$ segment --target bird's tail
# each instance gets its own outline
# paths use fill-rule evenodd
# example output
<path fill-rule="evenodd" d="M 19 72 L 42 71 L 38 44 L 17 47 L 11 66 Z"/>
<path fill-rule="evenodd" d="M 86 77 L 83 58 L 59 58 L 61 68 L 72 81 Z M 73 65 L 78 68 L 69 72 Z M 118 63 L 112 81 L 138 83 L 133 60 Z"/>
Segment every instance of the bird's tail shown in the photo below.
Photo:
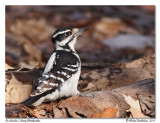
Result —
<path fill-rule="evenodd" d="M 38 96 L 29 97 L 29 98 L 21 102 L 20 104 L 22 104 L 26 106 L 30 106 L 41 98 L 42 97 L 38 95 Z"/>

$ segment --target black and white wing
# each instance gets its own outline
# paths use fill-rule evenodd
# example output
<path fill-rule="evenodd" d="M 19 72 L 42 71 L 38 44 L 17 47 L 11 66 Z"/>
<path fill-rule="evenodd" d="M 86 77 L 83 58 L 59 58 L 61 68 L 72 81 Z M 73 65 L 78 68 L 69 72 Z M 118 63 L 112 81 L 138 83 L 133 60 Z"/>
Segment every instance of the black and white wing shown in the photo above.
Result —
<path fill-rule="evenodd" d="M 74 54 L 64 51 L 57 51 L 53 53 L 48 62 L 43 72 L 42 77 L 40 77 L 37 81 L 33 91 L 30 96 L 34 101 L 30 101 L 30 103 L 36 101 L 40 98 L 46 96 L 46 95 L 51 93 L 55 91 L 55 90 L 60 88 L 62 84 L 66 82 L 67 80 L 71 78 L 73 74 L 75 74 L 80 66 L 80 61 L 78 57 Z M 35 99 L 35 101 L 33 97 L 37 98 Z"/>

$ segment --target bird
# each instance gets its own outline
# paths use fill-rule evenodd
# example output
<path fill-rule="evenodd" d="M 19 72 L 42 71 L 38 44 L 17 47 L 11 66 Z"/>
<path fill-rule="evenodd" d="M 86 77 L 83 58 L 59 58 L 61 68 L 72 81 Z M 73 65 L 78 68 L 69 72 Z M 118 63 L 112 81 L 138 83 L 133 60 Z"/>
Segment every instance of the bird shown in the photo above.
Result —
<path fill-rule="evenodd" d="M 81 61 L 79 56 L 76 52 L 74 47 L 76 43 L 77 39 L 77 37 L 83 33 L 88 27 L 80 28 L 76 28 L 64 27 L 57 30 L 52 34 L 51 39 L 51 40 L 54 45 L 54 50 L 51 55 L 43 70 L 41 77 L 37 79 L 35 86 L 33 87 L 33 91 L 30 95 L 29 98 L 20 103 L 26 106 L 37 106 L 44 102 L 49 101 L 54 101 L 59 99 L 63 97 L 68 97 L 76 95 L 79 95 L 80 93 L 77 88 L 78 84 L 78 82 L 81 72 Z"/>

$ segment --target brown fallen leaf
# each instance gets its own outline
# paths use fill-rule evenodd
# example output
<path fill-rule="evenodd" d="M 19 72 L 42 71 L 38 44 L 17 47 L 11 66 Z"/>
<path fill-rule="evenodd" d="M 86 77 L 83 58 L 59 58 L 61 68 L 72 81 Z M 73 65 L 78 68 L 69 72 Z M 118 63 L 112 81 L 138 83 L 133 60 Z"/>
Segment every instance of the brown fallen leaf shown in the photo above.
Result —
<path fill-rule="evenodd" d="M 61 102 L 56 108 L 60 108 L 65 109 L 68 115 L 68 117 L 80 118 L 84 118 L 92 116 L 91 115 L 91 114 L 99 112 L 101 110 L 93 103 L 92 99 L 91 101 L 88 97 L 84 97 L 74 96 L 72 97 L 67 99 Z"/>
<path fill-rule="evenodd" d="M 103 67 L 99 65 L 99 69 L 98 67 L 93 69 L 93 67 L 92 66 L 92 70 L 89 64 L 88 67 L 88 72 L 81 74 L 81 77 L 79 81 L 78 90 L 82 91 L 80 92 L 93 91 L 102 90 L 118 88 L 124 86 L 134 83 L 138 81 L 143 80 L 147 78 L 154 78 L 155 76 L 155 56 L 154 54 L 146 57 L 143 57 L 139 59 L 135 60 L 131 62 L 125 63 L 119 63 L 117 66 L 117 63 L 114 67 L 113 65 L 107 66 L 105 64 L 101 64 L 103 65 Z M 87 67 L 86 65 L 85 70 Z M 93 65 L 96 66 L 96 65 L 97 64 Z M 83 68 L 85 67 L 81 67 Z M 83 73 L 83 69 L 82 70 Z"/>
<path fill-rule="evenodd" d="M 154 117 L 155 115 L 155 96 L 154 98 L 155 92 L 155 81 L 152 79 L 145 79 L 147 80 L 143 80 L 131 85 L 109 91 L 101 91 L 89 92 L 81 93 L 81 96 L 74 96 L 61 101 L 60 104 L 57 102 L 43 103 L 40 105 L 36 107 L 32 108 L 32 107 L 28 110 L 26 107 L 22 108 L 22 105 L 16 104 L 6 104 L 6 117 L 34 117 L 55 118 L 91 118 L 91 116 L 95 118 L 127 118 L 131 117 L 136 118 L 145 118 Z M 153 109 L 146 110 L 147 107 L 151 107 Z M 137 91 L 139 94 L 138 98 L 137 96 Z M 15 115 L 15 111 L 16 113 L 18 115 Z M 152 97 L 153 98 L 149 98 L 147 97 Z M 152 115 L 153 116 L 148 116 L 148 115 Z M 96 113 L 96 116 L 92 116 L 95 115 Z M 149 101 L 147 100 L 150 99 Z"/>
<path fill-rule="evenodd" d="M 118 110 L 119 109 L 111 106 L 107 108 L 103 110 L 103 111 L 92 115 L 91 118 L 114 118 L 115 117 Z"/>
<path fill-rule="evenodd" d="M 10 32 L 11 32 L 16 35 L 26 37 L 28 40 L 29 38 L 31 42 L 36 43 L 42 41 L 46 39 L 51 35 L 54 30 L 55 29 L 51 27 L 53 26 L 48 25 L 47 20 L 46 20 L 42 18 L 40 19 L 15 19 L 15 23 L 10 26 L 9 28 Z"/>
<path fill-rule="evenodd" d="M 134 68 L 122 69 L 116 68 L 112 69 L 106 68 L 102 68 L 104 69 L 99 69 L 91 71 L 82 75 L 81 76 L 81 80 L 79 82 L 78 88 L 81 92 L 92 91 L 102 90 L 118 88 L 124 86 L 134 83 L 140 80 L 142 80 L 148 78 L 154 78 L 154 74 L 151 74 L 152 70 L 151 73 L 148 69 L 148 71 L 142 68 Z M 154 68 L 155 67 L 151 68 L 154 69 Z"/>
<path fill-rule="evenodd" d="M 121 19 L 117 18 L 102 18 L 99 22 L 95 24 L 95 35 L 94 33 L 95 38 L 100 39 L 98 40 L 102 40 L 106 38 L 110 38 L 116 35 L 121 31 L 128 32 L 132 32 L 130 33 L 136 34 L 138 33 L 135 29 L 128 27 Z"/>
<path fill-rule="evenodd" d="M 15 67 L 16 68 L 23 67 L 25 66 L 25 68 L 34 68 L 37 62 L 39 62 L 39 66 L 42 67 L 44 66 L 44 64 L 42 60 L 42 51 L 36 47 L 36 46 L 31 43 L 31 41 L 25 38 L 20 36 L 18 37 L 15 36 L 15 35 L 8 33 L 10 34 L 6 34 L 6 63 Z M 25 63 L 26 65 L 24 65 Z"/>
<path fill-rule="evenodd" d="M 141 110 L 140 107 L 139 101 L 137 100 L 135 100 L 130 96 L 123 95 L 125 100 L 130 106 L 129 110 L 127 111 L 130 111 L 132 115 L 133 118 L 148 118 L 148 116 L 144 115 Z"/>
<path fill-rule="evenodd" d="M 32 85 L 23 85 L 22 82 L 18 81 L 12 73 L 12 79 L 10 80 L 6 79 L 5 88 L 5 103 L 18 103 L 29 97 L 29 93 L 30 94 L 32 89 Z"/>
<path fill-rule="evenodd" d="M 10 66 L 6 63 L 5 66 L 5 70 L 11 69 L 15 69 L 14 68 Z"/>

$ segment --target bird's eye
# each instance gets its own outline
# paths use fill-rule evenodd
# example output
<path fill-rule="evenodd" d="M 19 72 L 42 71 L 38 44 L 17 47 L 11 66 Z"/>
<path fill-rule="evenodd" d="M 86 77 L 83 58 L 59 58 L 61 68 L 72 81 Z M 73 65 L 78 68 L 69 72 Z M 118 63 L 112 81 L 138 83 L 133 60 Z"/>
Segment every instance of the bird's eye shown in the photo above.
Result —
<path fill-rule="evenodd" d="M 67 36 L 71 35 L 71 32 L 67 32 L 65 33 L 66 35 Z"/>

